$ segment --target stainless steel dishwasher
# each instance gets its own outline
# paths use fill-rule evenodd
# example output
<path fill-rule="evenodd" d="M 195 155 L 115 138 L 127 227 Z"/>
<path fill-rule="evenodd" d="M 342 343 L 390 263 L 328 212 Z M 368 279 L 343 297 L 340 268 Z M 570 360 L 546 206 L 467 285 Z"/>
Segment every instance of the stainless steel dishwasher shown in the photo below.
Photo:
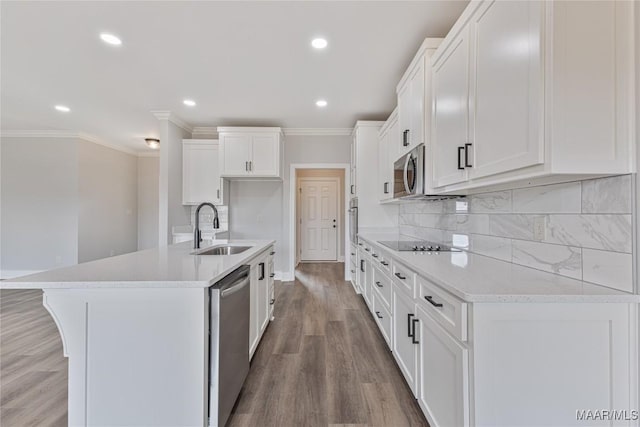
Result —
<path fill-rule="evenodd" d="M 249 371 L 249 333 L 250 311 L 250 267 L 246 265 L 240 267 L 209 288 L 210 300 L 209 391 L 209 425 L 223 427 L 227 421 Z"/>

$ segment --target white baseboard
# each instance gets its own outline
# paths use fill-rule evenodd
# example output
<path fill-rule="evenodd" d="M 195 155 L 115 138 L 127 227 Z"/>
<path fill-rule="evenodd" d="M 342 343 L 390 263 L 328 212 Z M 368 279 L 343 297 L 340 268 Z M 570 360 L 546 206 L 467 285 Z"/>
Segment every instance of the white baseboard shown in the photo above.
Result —
<path fill-rule="evenodd" d="M 345 257 L 343 256 L 339 256 L 337 260 L 339 262 L 343 262 L 345 261 Z"/>
<path fill-rule="evenodd" d="M 291 272 L 287 272 L 277 271 L 276 270 L 274 279 L 277 280 L 285 282 L 295 281 L 295 275 Z"/>

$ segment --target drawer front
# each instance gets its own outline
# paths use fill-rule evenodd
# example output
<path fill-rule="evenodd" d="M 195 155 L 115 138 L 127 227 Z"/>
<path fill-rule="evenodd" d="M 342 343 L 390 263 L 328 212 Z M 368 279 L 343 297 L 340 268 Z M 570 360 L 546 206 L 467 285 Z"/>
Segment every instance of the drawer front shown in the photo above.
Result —
<path fill-rule="evenodd" d="M 383 271 L 390 276 L 391 276 L 391 268 L 392 260 L 389 254 L 383 251 L 379 251 L 377 260 L 379 268 Z"/>
<path fill-rule="evenodd" d="M 388 346 L 391 347 L 391 335 L 392 331 L 391 314 L 389 310 L 385 304 L 382 300 L 380 294 L 377 289 L 373 291 L 372 311 L 377 324 L 380 329 L 385 340 Z"/>
<path fill-rule="evenodd" d="M 355 265 L 357 262 L 357 246 L 355 245 L 351 245 L 350 248 L 349 258 L 351 262 L 351 263 Z"/>
<path fill-rule="evenodd" d="M 405 294 L 411 298 L 415 298 L 415 286 L 416 274 L 412 270 L 397 262 L 395 260 L 392 264 L 392 279 Z"/>
<path fill-rule="evenodd" d="M 427 312 L 446 330 L 455 337 L 461 341 L 467 341 L 467 323 L 468 308 L 466 303 L 452 295 L 425 279 L 418 277 L 417 281 L 419 290 L 419 305 Z"/>
<path fill-rule="evenodd" d="M 374 289 L 378 291 L 379 295 L 389 311 L 391 311 L 391 281 L 390 277 L 386 274 L 377 266 L 374 268 L 373 285 Z"/>

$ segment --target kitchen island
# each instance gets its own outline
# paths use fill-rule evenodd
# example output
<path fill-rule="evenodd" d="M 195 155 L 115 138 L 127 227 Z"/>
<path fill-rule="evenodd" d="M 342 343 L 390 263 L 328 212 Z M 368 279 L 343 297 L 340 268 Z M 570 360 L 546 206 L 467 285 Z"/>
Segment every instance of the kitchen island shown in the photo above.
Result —
<path fill-rule="evenodd" d="M 1 289 L 44 289 L 43 304 L 51 314 L 61 334 L 64 354 L 69 359 L 69 426 L 103 425 L 188 426 L 202 426 L 208 424 L 209 324 L 209 287 L 242 265 L 250 265 L 271 254 L 274 241 L 218 240 L 215 245 L 251 246 L 247 251 L 234 255 L 196 255 L 188 242 L 108 258 L 1 282 Z"/>

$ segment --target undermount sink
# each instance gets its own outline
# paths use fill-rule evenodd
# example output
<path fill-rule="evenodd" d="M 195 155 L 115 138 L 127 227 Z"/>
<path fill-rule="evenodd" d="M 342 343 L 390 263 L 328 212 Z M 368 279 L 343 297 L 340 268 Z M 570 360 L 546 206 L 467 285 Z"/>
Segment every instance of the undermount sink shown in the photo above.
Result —
<path fill-rule="evenodd" d="M 224 245 L 220 245 L 205 249 L 200 252 L 194 252 L 193 255 L 232 255 L 239 254 L 251 248 L 251 246 L 240 246 Z"/>

